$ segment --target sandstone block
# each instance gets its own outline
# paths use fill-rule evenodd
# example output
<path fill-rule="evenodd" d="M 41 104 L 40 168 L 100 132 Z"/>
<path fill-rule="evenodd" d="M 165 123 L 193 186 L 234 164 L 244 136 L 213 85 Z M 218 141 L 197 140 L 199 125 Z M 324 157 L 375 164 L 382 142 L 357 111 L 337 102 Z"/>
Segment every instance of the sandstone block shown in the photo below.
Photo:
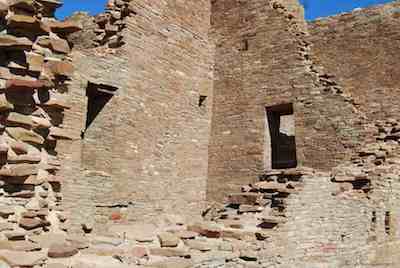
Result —
<path fill-rule="evenodd" d="M 168 257 L 190 257 L 190 253 L 186 250 L 185 249 L 171 248 L 150 248 L 149 251 L 150 251 L 150 255 Z"/>
<path fill-rule="evenodd" d="M 0 217 L 7 218 L 10 216 L 15 214 L 15 212 L 14 208 L 7 206 L 3 206 L 1 207 L 0 208 Z"/>
<path fill-rule="evenodd" d="M 6 127 L 6 132 L 13 138 L 17 140 L 19 140 L 23 142 L 28 142 L 38 144 L 43 144 L 44 142 L 44 138 L 38 134 L 32 131 L 30 131 L 20 127 L 8 127 L 7 129 Z"/>
<path fill-rule="evenodd" d="M 17 50 L 30 50 L 33 44 L 28 38 L 22 37 L 15 37 L 11 35 L 0 35 L 0 48 L 6 49 Z"/>
<path fill-rule="evenodd" d="M 38 20 L 34 17 L 31 16 L 14 14 L 14 15 L 8 17 L 7 22 L 7 26 L 11 28 L 16 29 L 32 32 L 36 34 L 45 34 L 49 32 L 49 29 Z"/>
<path fill-rule="evenodd" d="M 63 76 L 70 77 L 73 75 L 74 69 L 73 65 L 71 63 L 63 61 L 49 61 L 47 65 L 46 66 L 54 75 L 58 75 Z"/>
<path fill-rule="evenodd" d="M 15 90 L 28 91 L 32 91 L 45 88 L 45 84 L 43 81 L 35 80 L 33 81 L 29 80 L 11 79 L 6 81 L 6 90 Z"/>
<path fill-rule="evenodd" d="M 27 230 L 32 230 L 37 228 L 46 227 L 44 226 L 49 226 L 49 222 L 42 220 L 38 219 L 22 218 L 19 223 L 19 226 Z"/>
<path fill-rule="evenodd" d="M 180 240 L 179 239 L 176 235 L 166 232 L 168 233 L 163 233 L 158 235 L 159 241 L 161 245 L 161 247 L 177 247 L 179 243 Z"/>
<path fill-rule="evenodd" d="M 198 233 L 186 230 L 176 230 L 178 231 L 173 231 L 172 233 L 181 239 L 193 239 L 200 234 L 198 234 Z"/>
<path fill-rule="evenodd" d="M 215 246 L 211 244 L 206 241 L 201 240 L 197 240 L 193 239 L 195 240 L 185 240 L 184 242 L 187 247 L 194 250 L 203 251 L 209 251 L 213 249 L 214 247 Z"/>
<path fill-rule="evenodd" d="M 48 252 L 48 256 L 52 258 L 62 258 L 71 257 L 75 255 L 79 252 L 77 248 L 72 246 L 68 244 L 62 243 L 64 244 L 55 244 L 51 245 Z"/>
<path fill-rule="evenodd" d="M 203 236 L 211 238 L 220 238 L 222 234 L 222 229 L 219 227 L 212 223 L 208 223 L 204 222 L 205 223 L 198 223 L 191 225 L 188 226 L 186 230 L 196 232 Z"/>
<path fill-rule="evenodd" d="M 28 66 L 29 70 L 32 71 L 37 72 L 41 72 L 44 64 L 44 57 L 41 55 L 36 53 L 30 52 L 28 53 L 26 53 L 26 59 Z"/>
<path fill-rule="evenodd" d="M 19 164 L 23 163 L 36 164 L 40 162 L 41 161 L 41 157 L 40 155 L 30 154 L 25 154 L 23 155 L 8 155 L 8 157 L 7 162 L 10 164 Z"/>
<path fill-rule="evenodd" d="M 0 94 L 0 112 L 4 112 L 9 111 L 14 109 L 14 105 L 12 103 L 8 102 L 8 101 L 5 95 L 4 94 Z"/>
<path fill-rule="evenodd" d="M 44 264 L 45 260 L 47 259 L 44 253 L 42 252 L 25 252 L 6 250 L 0 250 L 0 259 L 4 260 L 13 267 L 32 267 L 36 265 L 40 265 Z"/>
<path fill-rule="evenodd" d="M 50 44 L 53 51 L 65 54 L 67 54 L 70 52 L 70 48 L 68 43 L 66 40 L 58 38 L 50 38 Z"/>
<path fill-rule="evenodd" d="M 50 129 L 50 133 L 49 135 L 54 138 L 59 139 L 63 139 L 70 140 L 74 139 L 73 135 L 71 134 L 65 129 L 57 127 L 51 127 Z"/>
<path fill-rule="evenodd" d="M 158 268 L 189 268 L 193 267 L 193 265 L 192 261 L 188 260 L 180 259 L 176 259 L 172 260 L 171 259 L 163 261 L 152 263 L 151 262 L 151 267 Z"/>
<path fill-rule="evenodd" d="M 147 249 L 145 247 L 135 246 L 137 247 L 133 247 L 130 251 L 131 256 L 135 257 L 136 258 L 142 258 L 148 255 L 147 253 Z"/>
<path fill-rule="evenodd" d="M 17 11 L 22 10 L 29 13 L 34 13 L 36 10 L 33 0 L 16 0 L 12 1 L 8 1 L 10 2 L 10 8 Z"/>
<path fill-rule="evenodd" d="M 1 169 L 0 170 L 0 176 L 11 177 L 22 177 L 32 175 L 34 175 L 38 173 L 38 165 L 26 164 L 10 164 L 6 166 L 5 166 Z"/>
<path fill-rule="evenodd" d="M 82 26 L 76 22 L 70 21 L 66 21 L 62 22 L 58 21 L 47 21 L 46 23 L 51 29 L 54 33 L 64 34 L 67 35 L 81 30 L 82 28 Z"/>
<path fill-rule="evenodd" d="M 10 196 L 12 197 L 19 198 L 26 198 L 28 199 L 34 197 L 35 193 L 36 192 L 28 190 L 25 190 L 17 192 L 11 194 Z"/>
<path fill-rule="evenodd" d="M 5 16 L 7 14 L 9 6 L 9 3 L 7 1 L 3 2 L 5 1 L 0 1 L 0 16 Z"/>
<path fill-rule="evenodd" d="M 239 193 L 235 194 L 230 194 L 228 197 L 228 201 L 230 204 L 234 204 L 243 205 L 241 204 L 248 205 L 255 205 L 258 203 L 259 199 L 262 199 L 262 195 L 261 195 L 257 193 Z"/>
<path fill-rule="evenodd" d="M 36 251 L 41 250 L 40 246 L 31 242 L 23 240 L 19 240 L 21 241 L 0 241 L 0 250 L 4 250 L 21 251 L 25 252 L 32 251 Z"/>
<path fill-rule="evenodd" d="M 33 125 L 33 121 L 31 116 L 29 116 L 14 112 L 10 112 L 7 118 L 7 124 L 13 126 L 18 125 L 16 126 L 20 125 L 30 127 L 34 126 Z"/>

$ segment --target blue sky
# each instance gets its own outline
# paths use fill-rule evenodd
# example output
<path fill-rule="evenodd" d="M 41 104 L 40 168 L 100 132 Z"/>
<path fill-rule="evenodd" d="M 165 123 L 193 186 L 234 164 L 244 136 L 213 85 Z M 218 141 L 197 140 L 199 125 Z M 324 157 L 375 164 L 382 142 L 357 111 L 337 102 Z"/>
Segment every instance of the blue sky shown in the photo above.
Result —
<path fill-rule="evenodd" d="M 374 5 L 388 3 L 394 0 L 299 0 L 305 7 L 306 14 L 306 19 L 310 20 L 314 19 L 318 17 L 324 17 L 344 12 L 347 12 L 359 7 L 366 7 Z"/>
<path fill-rule="evenodd" d="M 350 11 L 355 8 L 360 7 L 365 7 L 378 4 L 388 3 L 394 0 L 299 0 L 305 6 L 306 10 L 306 19 L 310 20 L 314 19 L 318 17 L 323 17 L 340 13 Z M 61 19 L 72 14 L 73 12 L 81 10 L 82 11 L 86 11 L 93 15 L 97 14 L 103 11 L 107 0 L 64 0 L 64 6 L 57 11 L 57 17 Z M 197 1 L 195 0 L 186 0 L 189 1 Z"/>

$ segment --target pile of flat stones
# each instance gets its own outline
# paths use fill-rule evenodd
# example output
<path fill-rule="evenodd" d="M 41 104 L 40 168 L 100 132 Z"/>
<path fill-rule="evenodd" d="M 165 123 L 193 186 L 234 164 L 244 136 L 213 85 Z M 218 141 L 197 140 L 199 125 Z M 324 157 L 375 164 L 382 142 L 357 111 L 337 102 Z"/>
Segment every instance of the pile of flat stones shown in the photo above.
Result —
<path fill-rule="evenodd" d="M 129 4 L 130 0 L 109 0 L 106 7 L 106 11 L 100 14 L 95 17 L 95 22 L 97 27 L 94 31 L 96 35 L 95 41 L 97 46 L 106 46 L 110 48 L 118 48 L 124 44 L 123 37 L 123 31 L 126 27 L 126 23 L 125 19 L 130 15 L 136 13 Z"/>
<path fill-rule="evenodd" d="M 337 183 L 340 187 L 336 194 L 350 193 L 355 196 L 367 196 L 373 188 L 373 181 L 383 176 L 382 172 L 393 166 L 400 165 L 399 151 L 400 133 L 400 123 L 395 119 L 386 119 L 388 120 L 377 121 L 370 127 L 374 133 L 372 139 L 359 149 L 357 153 L 348 161 L 336 167 L 332 171 L 332 182 Z"/>
<path fill-rule="evenodd" d="M 43 256 L 39 251 L 43 248 L 41 235 L 51 232 L 62 232 L 67 229 L 67 219 L 60 206 L 62 198 L 60 191 L 62 179 L 58 174 L 61 164 L 56 151 L 57 140 L 73 138 L 62 124 L 64 110 L 69 108 L 67 98 L 68 84 L 74 70 L 69 55 L 71 48 L 66 39 L 68 35 L 80 30 L 80 26 L 70 22 L 59 22 L 54 17 L 54 11 L 62 4 L 55 0 L 0 0 L 0 260 L 6 260 L 13 267 L 30 267 L 42 262 Z M 57 252 L 58 248 L 54 247 L 52 251 Z"/>
<path fill-rule="evenodd" d="M 43 231 L 39 231 L 38 227 L 31 230 L 21 229 L 10 232 L 8 239 L 0 243 L 0 259 L 9 266 L 65 268 L 70 267 L 151 267 L 155 268 L 206 267 L 262 267 L 263 260 L 270 250 L 270 245 L 273 234 L 280 225 L 286 222 L 285 213 L 285 200 L 289 195 L 294 194 L 301 188 L 303 176 L 313 174 L 313 169 L 276 170 L 264 173 L 257 183 L 243 186 L 241 192 L 229 195 L 226 205 L 211 206 L 205 213 L 202 221 L 189 223 L 177 215 L 165 215 L 156 223 L 140 223 L 116 222 L 105 227 L 107 231 L 100 235 L 93 232 L 90 224 L 82 225 L 82 233 L 69 233 L 67 229 L 63 230 L 46 230 L 47 226 L 42 226 Z M 45 216 L 34 214 L 26 216 L 44 220 Z M 8 218 L 14 215 L 12 211 Z M 6 216 L 7 210 L 2 212 Z"/>

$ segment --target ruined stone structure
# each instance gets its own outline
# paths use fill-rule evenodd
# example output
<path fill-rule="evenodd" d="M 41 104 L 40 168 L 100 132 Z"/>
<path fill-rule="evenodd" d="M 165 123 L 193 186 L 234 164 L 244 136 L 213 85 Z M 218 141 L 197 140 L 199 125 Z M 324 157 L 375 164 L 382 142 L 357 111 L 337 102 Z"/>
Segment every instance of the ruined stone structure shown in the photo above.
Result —
<path fill-rule="evenodd" d="M 306 23 L 301 5 L 295 0 L 202 0 L 196 1 L 110 0 L 104 13 L 93 17 L 81 12 L 61 22 L 54 18 L 54 12 L 62 4 L 56 0 L 0 0 L 0 118 L 1 128 L 0 151 L 0 267 L 224 267 L 239 268 L 262 267 L 400 267 L 400 143 L 399 103 L 395 100 L 400 89 L 398 64 L 400 51 L 400 2 L 360 10 Z"/>

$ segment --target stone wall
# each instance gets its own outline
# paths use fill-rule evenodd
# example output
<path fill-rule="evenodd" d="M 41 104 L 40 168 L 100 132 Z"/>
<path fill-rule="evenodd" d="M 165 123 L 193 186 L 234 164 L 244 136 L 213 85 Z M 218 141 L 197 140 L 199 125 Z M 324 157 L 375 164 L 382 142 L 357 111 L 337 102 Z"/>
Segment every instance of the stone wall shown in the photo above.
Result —
<path fill-rule="evenodd" d="M 0 151 L 1 158 L 0 181 L 0 222 L 1 228 L 0 241 L 5 249 L 14 249 L 10 241 L 19 240 L 22 247 L 32 248 L 27 238 L 29 236 L 33 240 L 43 232 L 59 232 L 67 230 L 66 217 L 61 206 L 63 178 L 59 169 L 63 168 L 58 145 L 76 138 L 63 123 L 64 113 L 69 107 L 67 102 L 70 79 L 74 71 L 70 56 L 71 44 L 66 40 L 69 34 L 80 30 L 80 26 L 74 23 L 60 22 L 54 18 L 54 10 L 62 4 L 57 1 L 17 1 L 0 1 L 0 100 L 1 120 Z"/>
<path fill-rule="evenodd" d="M 300 5 L 295 1 L 215 1 L 212 6 L 212 16 L 213 38 L 216 44 L 213 117 L 209 156 L 208 198 L 221 200 L 225 194 L 242 184 L 254 181 L 263 170 L 271 168 L 271 149 L 266 108 L 292 104 L 295 118 L 295 139 L 298 164 L 321 169 L 329 169 L 345 159 L 347 154 L 358 146 L 364 134 L 362 123 L 363 117 L 352 103 L 352 98 L 344 93 L 342 88 L 317 64 L 311 59 L 312 52 Z"/>
<path fill-rule="evenodd" d="M 398 83 L 399 71 L 398 64 L 400 57 L 398 51 L 400 47 L 399 33 L 400 1 L 394 1 L 393 3 L 364 9 L 336 16 L 320 19 L 309 24 L 310 40 L 313 45 L 314 61 L 324 66 L 336 79 L 343 86 L 353 95 L 355 103 L 371 120 L 399 116 L 399 107 L 396 100 L 400 88 Z"/>
<path fill-rule="evenodd" d="M 189 3 L 142 1 L 127 1 L 130 15 L 122 18 L 123 28 L 121 34 L 124 45 L 114 47 L 107 42 L 92 44 L 79 33 L 69 39 L 79 47 L 73 54 L 76 71 L 71 88 L 73 107 L 66 115 L 65 122 L 77 135 L 84 131 L 83 139 L 63 147 L 67 163 L 64 175 L 69 179 L 65 187 L 65 206 L 72 210 L 76 223 L 90 215 L 99 223 L 105 223 L 112 219 L 127 221 L 155 218 L 166 212 L 199 216 L 205 200 L 205 194 L 208 158 L 208 138 L 212 101 L 211 86 L 212 82 L 211 47 L 208 41 L 209 17 L 209 1 L 198 1 Z M 88 83 L 100 88 L 113 89 L 112 96 L 91 124 L 84 132 L 88 99 L 86 95 Z M 119 6 L 110 1 L 107 12 L 93 19 L 81 13 L 70 19 L 83 22 L 85 35 L 91 36 L 91 31 L 98 31 L 98 18 L 119 12 Z"/>

